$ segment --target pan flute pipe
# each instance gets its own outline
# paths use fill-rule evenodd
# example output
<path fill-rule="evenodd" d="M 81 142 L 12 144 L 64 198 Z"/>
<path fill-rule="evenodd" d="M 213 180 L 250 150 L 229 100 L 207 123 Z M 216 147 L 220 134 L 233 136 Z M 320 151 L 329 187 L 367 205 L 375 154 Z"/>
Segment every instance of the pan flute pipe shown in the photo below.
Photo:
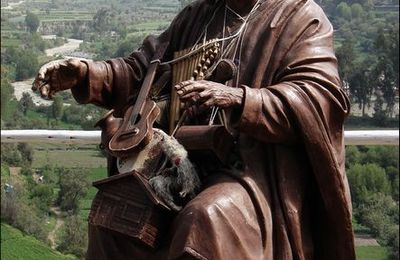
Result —
<path fill-rule="evenodd" d="M 174 55 L 174 61 L 172 64 L 172 85 L 174 86 L 186 80 L 199 80 L 204 79 L 208 69 L 214 64 L 219 53 L 219 43 L 214 40 L 210 40 L 204 43 L 196 45 L 190 48 L 175 52 Z M 175 89 L 173 87 L 171 95 L 169 129 L 171 135 L 180 118 L 183 105 L 180 101 Z"/>

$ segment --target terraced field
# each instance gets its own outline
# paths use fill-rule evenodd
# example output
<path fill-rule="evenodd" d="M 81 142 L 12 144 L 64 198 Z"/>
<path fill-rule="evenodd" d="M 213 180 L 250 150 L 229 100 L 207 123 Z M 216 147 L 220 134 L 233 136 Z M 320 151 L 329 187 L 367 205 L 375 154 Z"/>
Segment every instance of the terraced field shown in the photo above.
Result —
<path fill-rule="evenodd" d="M 37 14 L 40 18 L 41 22 L 54 21 L 78 20 L 92 20 L 95 13 L 94 12 L 84 11 L 70 11 L 64 10 L 60 11 L 56 10 L 57 11 L 53 10 L 52 11 L 47 13 L 44 11 L 37 11 L 33 13 Z"/>

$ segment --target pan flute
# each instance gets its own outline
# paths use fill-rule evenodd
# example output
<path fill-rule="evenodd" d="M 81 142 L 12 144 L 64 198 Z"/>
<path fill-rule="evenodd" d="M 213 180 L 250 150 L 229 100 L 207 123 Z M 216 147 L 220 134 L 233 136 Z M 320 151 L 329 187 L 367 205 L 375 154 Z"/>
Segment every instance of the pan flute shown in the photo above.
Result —
<path fill-rule="evenodd" d="M 174 55 L 174 61 L 172 65 L 172 85 L 174 86 L 186 80 L 200 80 L 205 78 L 209 69 L 213 66 L 219 53 L 219 43 L 214 40 L 210 40 L 204 43 L 198 44 L 190 48 L 175 52 Z M 172 89 L 171 95 L 169 129 L 171 134 L 175 128 L 179 119 L 183 107 L 183 103 L 181 103 L 175 89 Z"/>

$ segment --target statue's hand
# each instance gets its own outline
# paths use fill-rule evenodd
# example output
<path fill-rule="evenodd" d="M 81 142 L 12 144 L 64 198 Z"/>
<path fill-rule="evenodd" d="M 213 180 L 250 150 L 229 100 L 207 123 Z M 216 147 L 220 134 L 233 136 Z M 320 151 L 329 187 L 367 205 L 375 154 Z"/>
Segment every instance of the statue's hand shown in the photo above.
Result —
<path fill-rule="evenodd" d="M 175 86 L 178 95 L 181 101 L 186 103 L 187 106 L 197 106 L 200 111 L 207 109 L 214 106 L 221 108 L 233 108 L 241 106 L 244 93 L 243 89 L 230 87 L 222 84 L 210 81 L 203 80 L 197 81 L 192 81 L 188 80 L 190 81 L 185 81 Z"/>
<path fill-rule="evenodd" d="M 73 58 L 69 59 L 64 59 L 60 60 L 52 61 L 42 66 L 39 71 L 32 85 L 32 91 L 40 91 L 41 97 L 51 99 L 56 92 L 72 88 L 82 83 L 86 79 L 87 69 L 87 65 L 78 59 Z"/>

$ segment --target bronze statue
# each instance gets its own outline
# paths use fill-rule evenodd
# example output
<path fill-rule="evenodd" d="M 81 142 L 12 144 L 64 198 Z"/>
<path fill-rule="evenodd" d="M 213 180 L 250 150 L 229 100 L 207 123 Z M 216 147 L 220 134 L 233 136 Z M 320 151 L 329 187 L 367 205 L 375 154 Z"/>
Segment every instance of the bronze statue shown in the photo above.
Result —
<path fill-rule="evenodd" d="M 141 48 L 128 57 L 95 62 L 74 59 L 51 62 L 41 68 L 33 86 L 45 97 L 52 97 L 56 91 L 70 89 L 78 103 L 91 103 L 114 110 L 112 114 L 115 118 L 123 118 L 128 106 L 134 103 L 151 64 L 159 62 L 152 84 L 152 89 L 147 97 L 157 102 L 166 96 L 168 105 L 163 110 L 160 102 L 161 113 L 154 126 L 182 138 L 192 131 L 194 140 L 213 127 L 224 126 L 233 142 L 226 160 L 208 153 L 185 146 L 202 182 L 199 194 L 182 204 L 183 208 L 174 215 L 158 246 L 150 249 L 126 235 L 113 232 L 95 225 L 89 225 L 89 244 L 87 259 L 315 259 L 355 259 L 350 193 L 345 172 L 343 122 L 349 111 L 349 101 L 341 87 L 333 45 L 333 29 L 320 7 L 311 0 L 276 0 L 198 0 L 183 9 L 164 33 L 157 37 L 146 37 Z M 210 69 L 202 72 L 196 62 L 176 72 L 171 68 L 184 57 L 195 57 L 192 46 L 206 47 L 208 42 L 219 43 L 213 62 L 207 60 L 211 54 L 199 60 Z M 222 59 L 235 68 L 228 78 L 218 82 L 216 65 Z M 115 156 L 108 159 L 110 176 L 116 173 Z M 189 77 L 173 84 L 173 78 L 189 69 Z M 119 122 L 107 139 L 112 137 Z M 128 135 L 136 131 L 130 128 Z M 219 134 L 212 140 L 220 140 Z"/>

